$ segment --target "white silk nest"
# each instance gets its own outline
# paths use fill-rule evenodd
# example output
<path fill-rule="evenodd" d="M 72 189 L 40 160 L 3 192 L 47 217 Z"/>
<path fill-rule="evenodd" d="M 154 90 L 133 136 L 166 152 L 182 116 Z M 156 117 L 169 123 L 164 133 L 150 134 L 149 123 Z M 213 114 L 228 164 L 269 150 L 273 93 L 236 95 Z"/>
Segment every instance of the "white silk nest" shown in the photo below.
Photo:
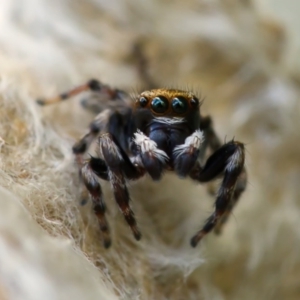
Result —
<path fill-rule="evenodd" d="M 299 90 L 300 68 L 297 60 L 298 40 L 294 34 L 298 4 L 289 10 L 288 21 L 279 21 L 281 16 L 267 1 L 187 1 L 160 2 L 131 0 L 125 1 L 108 1 L 94 0 L 84 1 L 0 1 L 0 66 L 0 299 L 234 299 L 299 299 L 300 197 Z M 189 241 L 213 210 L 214 197 L 209 194 L 205 186 L 168 174 L 157 184 L 146 178 L 134 183 L 129 183 L 133 209 L 143 236 L 141 242 L 136 242 L 115 203 L 108 183 L 101 181 L 108 207 L 108 219 L 112 232 L 112 247 L 107 250 L 102 246 L 99 228 L 90 203 L 81 207 L 77 172 L 71 149 L 73 144 L 85 131 L 94 116 L 81 108 L 79 97 L 48 107 L 38 107 L 35 102 L 37 97 L 55 95 L 92 78 L 97 78 L 116 87 L 130 91 L 141 90 L 143 83 L 139 77 L 132 48 L 137 43 L 141 44 L 148 62 L 149 74 L 157 85 L 189 88 L 206 98 L 201 109 L 204 115 L 209 114 L 213 117 L 217 132 L 223 141 L 234 138 L 246 144 L 249 181 L 247 190 L 243 195 L 221 237 L 209 234 L 196 249 L 190 248 Z"/>

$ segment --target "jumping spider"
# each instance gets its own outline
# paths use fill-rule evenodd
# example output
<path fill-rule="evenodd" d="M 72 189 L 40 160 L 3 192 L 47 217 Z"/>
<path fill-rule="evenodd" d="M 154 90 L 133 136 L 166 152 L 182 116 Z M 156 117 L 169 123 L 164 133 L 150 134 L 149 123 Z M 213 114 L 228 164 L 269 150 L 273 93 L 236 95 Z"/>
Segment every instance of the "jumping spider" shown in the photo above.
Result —
<path fill-rule="evenodd" d="M 98 219 L 103 236 L 105 247 L 109 247 L 111 243 L 107 221 L 105 215 L 105 204 L 98 178 L 110 181 L 115 199 L 133 233 L 136 240 L 141 239 L 141 234 L 137 226 L 134 215 L 129 205 L 130 196 L 126 184 L 126 180 L 136 180 L 148 173 L 155 182 L 160 179 L 164 171 L 172 171 L 182 178 L 189 177 L 198 182 L 208 182 L 222 175 L 223 179 L 218 191 L 213 214 L 208 218 L 202 229 L 197 232 L 191 239 L 191 244 L 194 248 L 202 238 L 213 229 L 219 233 L 246 186 L 246 174 L 244 166 L 245 153 L 243 144 L 234 140 L 221 144 L 213 129 L 210 117 L 203 117 L 200 113 L 201 102 L 192 92 L 174 89 L 155 89 L 143 92 L 133 99 L 126 93 L 120 90 L 112 88 L 96 80 L 90 80 L 89 82 L 55 98 L 36 101 L 42 105 L 46 105 L 64 100 L 88 90 L 95 92 L 99 96 L 95 103 L 85 102 L 85 106 L 99 113 L 91 123 L 89 131 L 73 146 L 73 151 L 80 169 L 80 176 L 93 201 L 93 209 Z M 87 160 L 82 159 L 85 153 L 96 138 L 98 138 L 97 151 L 97 157 L 91 157 Z M 212 153 L 204 164 L 206 153 L 208 148 Z"/>

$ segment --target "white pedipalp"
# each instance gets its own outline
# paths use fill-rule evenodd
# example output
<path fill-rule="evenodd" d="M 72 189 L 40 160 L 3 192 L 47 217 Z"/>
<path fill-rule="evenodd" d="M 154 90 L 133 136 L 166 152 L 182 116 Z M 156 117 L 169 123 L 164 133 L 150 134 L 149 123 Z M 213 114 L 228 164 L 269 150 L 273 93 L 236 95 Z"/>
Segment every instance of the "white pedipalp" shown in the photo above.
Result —
<path fill-rule="evenodd" d="M 169 159 L 168 155 L 162 150 L 157 148 L 157 146 L 156 142 L 152 140 L 139 130 L 134 134 L 134 138 L 133 140 L 136 145 L 140 147 L 141 153 L 148 153 L 153 156 L 159 160 L 163 163 L 166 163 Z"/>
<path fill-rule="evenodd" d="M 185 143 L 180 145 L 176 146 L 173 151 L 174 156 L 177 157 L 188 151 L 192 148 L 192 150 L 199 150 L 204 140 L 204 136 L 202 131 L 200 130 L 196 130 L 193 134 L 189 136 L 185 139 Z"/>

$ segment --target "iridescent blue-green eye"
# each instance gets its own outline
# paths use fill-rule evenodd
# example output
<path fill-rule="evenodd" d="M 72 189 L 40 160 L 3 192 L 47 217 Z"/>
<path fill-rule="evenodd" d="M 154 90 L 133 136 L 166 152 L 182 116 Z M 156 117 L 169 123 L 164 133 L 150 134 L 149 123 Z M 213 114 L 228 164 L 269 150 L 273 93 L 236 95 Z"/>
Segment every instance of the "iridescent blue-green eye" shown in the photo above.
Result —
<path fill-rule="evenodd" d="M 151 103 L 151 107 L 154 112 L 159 113 L 163 113 L 167 111 L 169 103 L 167 99 L 163 96 L 158 96 L 154 98 L 153 99 Z"/>
<path fill-rule="evenodd" d="M 179 114 L 182 114 L 186 112 L 188 108 L 188 103 L 186 99 L 183 97 L 179 96 L 175 98 L 174 98 L 172 102 L 172 105 L 173 111 Z"/>

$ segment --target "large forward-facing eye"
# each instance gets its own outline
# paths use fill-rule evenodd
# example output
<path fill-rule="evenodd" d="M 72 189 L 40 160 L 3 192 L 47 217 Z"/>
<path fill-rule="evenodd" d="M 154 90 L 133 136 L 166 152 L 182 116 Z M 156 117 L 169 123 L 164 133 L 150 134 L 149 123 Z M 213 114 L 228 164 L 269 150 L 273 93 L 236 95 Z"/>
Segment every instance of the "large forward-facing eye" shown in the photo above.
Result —
<path fill-rule="evenodd" d="M 166 98 L 163 96 L 158 96 L 154 98 L 153 99 L 151 103 L 151 107 L 154 112 L 159 113 L 163 113 L 167 111 L 168 109 L 168 103 L 169 105 L 167 98 Z"/>
<path fill-rule="evenodd" d="M 186 99 L 184 97 L 178 96 L 172 100 L 172 105 L 173 111 L 179 114 L 182 114 L 186 112 L 188 108 L 188 103 Z"/>

